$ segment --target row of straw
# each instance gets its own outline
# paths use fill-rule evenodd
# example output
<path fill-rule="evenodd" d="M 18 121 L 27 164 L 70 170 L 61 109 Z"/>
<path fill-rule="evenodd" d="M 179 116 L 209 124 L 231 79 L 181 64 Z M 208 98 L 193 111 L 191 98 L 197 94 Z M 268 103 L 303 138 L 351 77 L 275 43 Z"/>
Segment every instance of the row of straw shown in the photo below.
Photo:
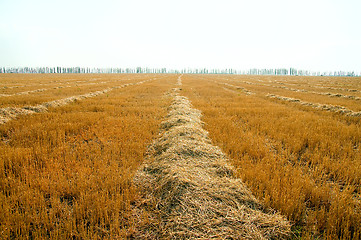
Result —
<path fill-rule="evenodd" d="M 148 158 L 146 162 L 138 171 L 134 178 L 134 183 L 139 190 L 141 197 L 136 203 L 134 213 L 139 222 L 137 223 L 138 229 L 133 237 L 141 239 L 278 239 L 288 238 L 290 231 L 290 224 L 285 218 L 262 206 L 236 175 L 234 170 L 228 163 L 228 159 L 220 149 L 212 144 L 208 136 L 208 132 L 204 130 L 200 111 L 193 108 L 189 100 L 185 97 L 179 95 L 181 88 L 175 88 L 170 95 L 174 100 L 168 110 L 168 114 L 162 123 L 160 136 L 150 147 Z M 147 216 L 148 221 L 141 221 Z M 177 86 L 181 85 L 179 80 Z"/>

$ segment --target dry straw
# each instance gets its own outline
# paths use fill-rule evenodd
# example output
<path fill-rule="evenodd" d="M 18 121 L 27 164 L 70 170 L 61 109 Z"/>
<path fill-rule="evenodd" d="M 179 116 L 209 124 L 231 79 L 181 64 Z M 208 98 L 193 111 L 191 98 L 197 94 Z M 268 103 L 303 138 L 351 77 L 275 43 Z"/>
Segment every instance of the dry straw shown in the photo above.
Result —
<path fill-rule="evenodd" d="M 361 97 L 359 97 L 351 95 L 346 95 L 339 93 L 319 92 L 314 91 L 310 91 L 303 89 L 290 88 L 285 86 L 275 86 L 271 84 L 252 83 L 248 82 L 243 82 L 250 85 L 252 85 L 265 86 L 270 87 L 283 89 L 296 92 L 310 93 L 320 95 L 332 97 L 344 98 L 354 100 L 361 100 Z M 356 92 L 359 90 L 351 89 L 340 88 L 324 87 L 317 87 L 320 88 L 324 88 L 332 90 L 338 90 L 352 92 Z M 226 85 L 235 87 L 237 87 L 229 84 L 228 84 L 225 83 L 224 85 Z"/>
<path fill-rule="evenodd" d="M 240 90 L 247 95 L 251 95 L 256 94 L 243 87 L 237 86 L 227 83 L 220 83 L 218 84 L 223 84 L 223 85 L 233 88 L 237 88 L 235 89 Z M 216 83 L 218 83 L 217 81 Z"/>
<path fill-rule="evenodd" d="M 261 84 L 264 86 L 268 86 L 276 88 L 279 88 L 291 91 L 298 92 L 310 93 L 320 95 L 332 97 L 344 98 L 354 100 L 361 100 L 361 97 L 359 97 L 351 95 L 346 95 L 339 93 L 322 92 L 310 91 L 303 89 L 299 89 L 291 88 L 284 86 L 275 86 L 268 84 Z M 345 91 L 347 90 L 345 89 L 341 89 Z"/>
<path fill-rule="evenodd" d="M 35 113 L 45 112 L 47 111 L 49 107 L 56 107 L 63 106 L 70 103 L 84 99 L 97 96 L 108 92 L 112 90 L 112 88 L 108 88 L 106 89 L 86 94 L 74 96 L 58 100 L 47 102 L 34 106 L 28 106 L 20 108 L 15 107 L 11 107 L 1 108 L 0 111 L 0 124 L 3 124 L 11 120 L 16 118 L 20 115 L 27 115 Z"/>
<path fill-rule="evenodd" d="M 250 85 L 265 86 L 270 87 L 283 89 L 296 92 L 310 93 L 320 95 L 332 97 L 344 98 L 354 100 L 361 100 L 361 97 L 359 97 L 351 95 L 346 95 L 339 93 L 319 92 L 314 91 L 310 91 L 303 89 L 290 88 L 285 86 L 276 86 L 271 84 L 251 83 L 253 82 L 242 81 L 245 83 Z M 339 88 L 327 87 L 322 87 L 318 86 L 317 88 L 321 88 L 333 90 L 347 91 L 350 92 L 358 92 L 358 90 L 352 89 Z M 237 87 L 235 86 L 230 84 L 225 83 L 223 84 L 229 86 L 233 87 Z M 242 90 L 245 88 L 239 87 L 237 88 Z M 249 90 L 245 90 L 246 93 Z M 315 87 L 317 86 L 312 86 Z"/>
<path fill-rule="evenodd" d="M 326 111 L 333 112 L 346 115 L 347 116 L 355 117 L 359 117 L 361 116 L 361 112 L 356 112 L 349 109 L 345 107 L 341 106 L 325 104 L 314 103 L 301 101 L 300 99 L 291 98 L 272 94 L 267 94 L 266 96 L 270 98 L 281 100 L 283 101 L 297 103 L 304 106 L 309 106 L 316 109 Z"/>
<path fill-rule="evenodd" d="M 341 91 L 354 92 L 361 92 L 361 91 L 356 89 L 340 88 L 331 87 L 321 86 L 314 86 L 312 87 L 324 89 L 335 90 Z"/>
<path fill-rule="evenodd" d="M 123 88 L 129 86 L 142 84 L 149 81 L 154 80 L 152 79 L 146 80 L 135 83 L 124 84 L 118 87 L 112 87 L 102 90 L 81 95 L 73 96 L 66 98 L 52 101 L 43 103 L 35 106 L 26 106 L 21 108 L 17 107 L 8 107 L 0 109 L 0 124 L 4 124 L 16 118 L 21 115 L 28 115 L 36 113 L 46 112 L 50 107 L 58 107 L 62 106 L 78 101 L 88 98 L 95 97 L 109 92 L 114 89 Z"/>
<path fill-rule="evenodd" d="M 43 92 L 47 90 L 48 89 L 35 89 L 37 90 L 27 91 L 21 92 L 13 94 L 0 94 L 0 97 L 5 97 L 16 96 L 25 95 L 33 93 Z"/>
<path fill-rule="evenodd" d="M 171 95 L 173 99 L 168 114 L 161 125 L 161 135 L 150 147 L 147 163 L 140 168 L 134 177 L 134 183 L 139 190 L 142 197 L 135 203 L 134 213 L 138 221 L 136 230 L 132 237 L 140 239 L 273 239 L 283 239 L 288 237 L 290 232 L 290 224 L 286 219 L 278 214 L 264 208 L 245 186 L 241 180 L 235 176 L 235 171 L 228 163 L 228 159 L 217 146 L 212 145 L 207 132 L 202 127 L 201 112 L 193 108 L 187 98 L 179 95 L 180 88 L 176 88 Z M 176 85 L 181 85 L 180 79 Z"/>

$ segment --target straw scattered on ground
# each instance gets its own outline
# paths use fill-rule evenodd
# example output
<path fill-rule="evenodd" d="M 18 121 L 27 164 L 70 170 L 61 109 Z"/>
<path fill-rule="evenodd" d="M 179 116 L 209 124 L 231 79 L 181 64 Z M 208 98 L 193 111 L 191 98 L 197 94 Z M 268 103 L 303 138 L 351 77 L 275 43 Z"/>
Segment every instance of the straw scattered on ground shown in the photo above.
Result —
<path fill-rule="evenodd" d="M 0 94 L 0 97 L 7 97 L 14 96 L 27 95 L 33 93 L 43 92 L 47 90 L 48 89 L 35 89 L 37 90 L 27 91 L 21 92 L 13 94 Z"/>
<path fill-rule="evenodd" d="M 89 93 L 80 95 L 73 96 L 66 98 L 47 102 L 34 106 L 27 106 L 19 108 L 20 107 L 12 107 L 0 108 L 0 124 L 4 124 L 16 118 L 21 115 L 27 115 L 44 112 L 48 111 L 48 108 L 54 107 L 58 107 L 62 106 L 78 101 L 89 98 L 98 96 L 109 92 L 115 89 L 122 88 L 129 86 L 142 84 L 149 81 L 154 80 L 152 79 L 146 80 L 135 83 L 130 83 L 119 86 L 107 88 L 102 90 Z"/>
<path fill-rule="evenodd" d="M 130 235 L 137 239 L 274 239 L 282 239 L 287 238 L 290 232 L 290 224 L 285 218 L 269 209 L 263 207 L 245 186 L 241 180 L 235 176 L 235 171 L 228 163 L 228 159 L 220 149 L 212 144 L 208 136 L 208 132 L 202 129 L 201 112 L 193 108 L 187 98 L 179 95 L 181 88 L 177 88 L 169 95 L 174 98 L 167 115 L 161 126 L 161 135 L 150 147 L 148 159 L 136 174 L 134 178 L 134 184 L 139 190 L 141 196 L 135 204 L 134 214 L 138 220 L 137 229 Z M 182 85 L 179 78 L 177 85 Z"/>
<path fill-rule="evenodd" d="M 257 83 L 244 81 L 242 82 L 249 85 L 253 85 L 270 87 L 283 89 L 296 92 L 309 93 L 326 96 L 342 98 L 354 100 L 361 100 L 361 97 L 359 97 L 352 95 L 346 95 L 339 93 L 322 92 L 310 91 L 305 89 L 289 88 L 291 87 L 281 86 L 276 86 L 271 84 L 261 83 Z M 358 92 L 358 90 L 354 89 L 336 88 L 328 87 L 314 86 L 312 87 L 327 89 L 332 90 L 336 90 L 352 92 Z M 223 83 L 224 85 L 232 87 L 236 87 L 243 90 L 245 89 L 242 87 L 238 87 L 227 83 Z M 247 89 L 246 92 L 248 91 Z"/>
<path fill-rule="evenodd" d="M 311 87 L 324 89 L 335 90 L 340 91 L 355 92 L 361 92 L 361 91 L 356 89 L 340 88 L 331 87 L 323 86 L 313 86 Z"/>
<path fill-rule="evenodd" d="M 303 101 L 299 99 L 286 97 L 272 94 L 267 94 L 267 97 L 284 101 L 296 103 L 304 106 L 308 106 L 318 110 L 333 112 L 353 117 L 361 117 L 361 112 L 356 112 L 349 109 L 345 107 L 341 106 L 327 104 L 323 104 L 307 102 Z"/>
<path fill-rule="evenodd" d="M 339 93 L 322 92 L 310 91 L 303 89 L 299 89 L 291 88 L 284 86 L 276 86 L 269 84 L 262 84 L 262 86 L 267 86 L 277 88 L 279 88 L 291 91 L 297 92 L 310 93 L 325 96 L 342 98 L 354 100 L 361 100 L 361 97 L 359 97 L 351 95 L 346 95 Z M 342 89 L 345 91 L 348 89 Z"/>
<path fill-rule="evenodd" d="M 216 82 L 216 83 L 224 85 L 232 88 L 236 88 L 237 90 L 241 90 L 241 92 L 245 93 L 247 95 L 251 95 L 256 94 L 251 91 L 243 87 L 237 86 L 227 83 L 220 83 Z"/>

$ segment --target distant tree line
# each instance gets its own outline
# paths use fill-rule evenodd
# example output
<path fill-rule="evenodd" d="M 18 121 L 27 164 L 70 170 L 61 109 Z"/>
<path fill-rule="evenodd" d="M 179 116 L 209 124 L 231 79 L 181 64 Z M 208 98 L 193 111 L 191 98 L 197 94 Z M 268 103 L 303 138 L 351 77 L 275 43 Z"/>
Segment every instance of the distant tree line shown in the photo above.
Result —
<path fill-rule="evenodd" d="M 321 72 L 317 72 L 304 70 L 300 70 L 293 68 L 263 69 L 257 69 L 255 68 L 247 70 L 225 69 L 190 68 L 184 69 L 151 68 L 144 68 L 140 67 L 132 68 L 94 68 L 72 67 L 4 67 L 0 67 L 0 73 L 83 73 L 81 74 L 90 73 L 175 73 L 198 74 L 231 74 L 254 75 L 282 75 L 305 76 L 360 76 L 361 73 L 357 73 L 348 71 Z"/>

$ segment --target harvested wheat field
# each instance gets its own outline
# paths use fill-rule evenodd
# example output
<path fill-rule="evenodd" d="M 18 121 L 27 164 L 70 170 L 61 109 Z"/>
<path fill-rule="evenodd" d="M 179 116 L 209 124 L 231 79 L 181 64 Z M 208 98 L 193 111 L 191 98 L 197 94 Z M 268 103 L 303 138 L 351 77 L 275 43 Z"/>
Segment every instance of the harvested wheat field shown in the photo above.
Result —
<path fill-rule="evenodd" d="M 0 239 L 361 239 L 361 126 L 361 77 L 322 77 L 172 74 L 0 74 Z"/>

